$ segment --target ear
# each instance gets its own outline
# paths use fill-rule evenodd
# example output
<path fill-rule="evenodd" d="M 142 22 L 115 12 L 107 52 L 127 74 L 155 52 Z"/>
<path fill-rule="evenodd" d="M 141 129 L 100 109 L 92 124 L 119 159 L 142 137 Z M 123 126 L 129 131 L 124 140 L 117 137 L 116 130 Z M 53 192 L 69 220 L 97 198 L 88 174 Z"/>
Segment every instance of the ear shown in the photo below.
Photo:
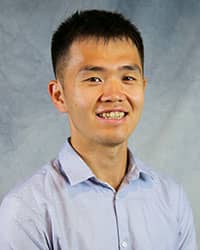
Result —
<path fill-rule="evenodd" d="M 143 78 L 143 87 L 144 91 L 145 91 L 147 83 L 147 79 L 145 78 Z"/>
<path fill-rule="evenodd" d="M 65 98 L 62 85 L 61 84 L 58 80 L 51 80 L 48 84 L 48 92 L 52 102 L 59 112 L 66 113 L 67 111 L 66 105 L 65 102 Z"/>

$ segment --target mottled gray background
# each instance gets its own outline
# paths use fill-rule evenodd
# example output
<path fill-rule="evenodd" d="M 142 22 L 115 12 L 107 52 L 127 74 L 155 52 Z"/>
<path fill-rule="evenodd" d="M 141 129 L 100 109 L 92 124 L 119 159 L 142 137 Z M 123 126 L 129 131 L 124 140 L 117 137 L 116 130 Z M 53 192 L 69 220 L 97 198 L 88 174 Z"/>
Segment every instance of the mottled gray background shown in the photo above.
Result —
<path fill-rule="evenodd" d="M 50 60 L 50 41 L 52 33 L 63 19 L 77 9 L 95 8 L 120 11 L 138 25 L 143 35 L 145 46 L 145 73 L 148 80 L 144 113 L 140 124 L 130 141 L 130 145 L 134 148 L 138 156 L 158 170 L 171 175 L 184 186 L 193 208 L 198 238 L 200 242 L 200 199 L 199 190 L 200 166 L 199 162 L 200 142 L 199 124 L 200 96 L 200 0 L 140 0 L 136 1 L 132 0 L 104 0 L 98 1 L 90 0 L 84 1 L 62 0 L 58 1 L 50 0 L 0 0 L 0 163 L 0 199 L 15 185 L 23 180 L 37 169 L 56 155 L 68 134 L 68 129 L 66 117 L 60 114 L 53 108 L 47 93 L 47 83 L 53 76 Z"/>

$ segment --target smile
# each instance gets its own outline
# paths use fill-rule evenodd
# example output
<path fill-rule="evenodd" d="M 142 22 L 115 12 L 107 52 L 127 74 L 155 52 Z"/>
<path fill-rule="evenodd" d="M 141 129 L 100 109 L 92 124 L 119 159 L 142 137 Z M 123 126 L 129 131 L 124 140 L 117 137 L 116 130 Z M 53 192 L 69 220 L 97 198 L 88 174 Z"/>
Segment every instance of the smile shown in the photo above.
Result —
<path fill-rule="evenodd" d="M 116 111 L 112 111 L 110 112 L 105 112 L 98 114 L 97 115 L 102 118 L 110 120 L 119 120 L 126 116 L 127 113 L 126 112 Z"/>

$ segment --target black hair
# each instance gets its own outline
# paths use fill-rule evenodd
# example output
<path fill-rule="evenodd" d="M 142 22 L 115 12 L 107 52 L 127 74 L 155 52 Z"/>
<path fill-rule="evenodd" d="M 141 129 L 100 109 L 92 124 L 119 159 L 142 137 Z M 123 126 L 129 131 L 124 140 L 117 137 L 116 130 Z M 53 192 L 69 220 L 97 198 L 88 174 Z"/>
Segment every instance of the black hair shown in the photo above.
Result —
<path fill-rule="evenodd" d="M 123 15 L 119 13 L 102 10 L 87 10 L 83 11 L 78 11 L 64 21 L 60 25 L 53 35 L 52 40 L 51 47 L 52 63 L 55 76 L 57 76 L 60 67 L 63 62 L 61 58 L 65 57 L 69 51 L 70 47 L 75 40 L 88 38 L 90 37 L 98 39 L 102 38 L 106 41 L 117 38 L 122 39 L 130 39 L 137 48 L 141 59 L 142 68 L 144 68 L 144 48 L 142 38 L 140 33 L 137 27 L 127 19 L 125 19 Z"/>

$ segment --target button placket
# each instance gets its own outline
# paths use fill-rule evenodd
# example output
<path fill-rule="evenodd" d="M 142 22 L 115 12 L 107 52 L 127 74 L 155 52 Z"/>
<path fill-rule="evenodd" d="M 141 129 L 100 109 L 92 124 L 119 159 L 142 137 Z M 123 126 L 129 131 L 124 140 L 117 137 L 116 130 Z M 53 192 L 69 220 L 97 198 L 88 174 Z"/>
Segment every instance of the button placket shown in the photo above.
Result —
<path fill-rule="evenodd" d="M 125 207 L 123 203 L 124 201 L 123 197 L 120 197 L 119 192 L 115 197 L 115 206 L 117 219 L 118 223 L 119 241 L 120 249 L 127 249 L 128 245 L 128 234 L 127 230 L 128 230 L 127 226 L 128 224 L 127 219 L 127 215 Z"/>

